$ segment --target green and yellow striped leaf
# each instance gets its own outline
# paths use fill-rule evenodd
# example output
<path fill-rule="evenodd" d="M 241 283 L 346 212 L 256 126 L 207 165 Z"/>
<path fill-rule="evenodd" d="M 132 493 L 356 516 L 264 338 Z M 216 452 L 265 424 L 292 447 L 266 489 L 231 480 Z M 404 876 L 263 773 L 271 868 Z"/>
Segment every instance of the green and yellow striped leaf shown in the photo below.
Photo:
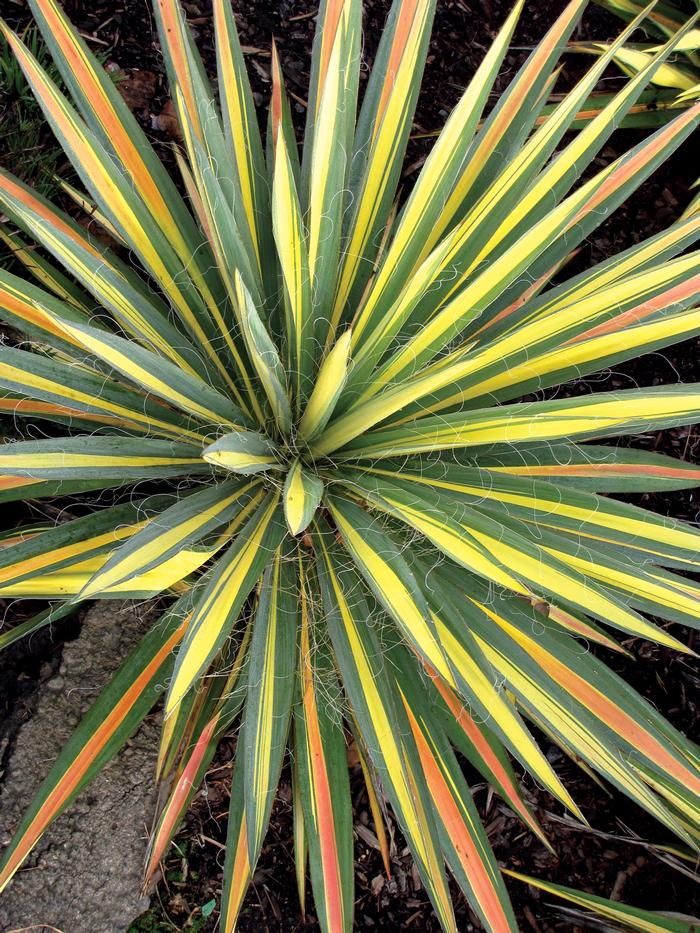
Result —
<path fill-rule="evenodd" d="M 311 302 L 311 285 L 309 277 L 309 261 L 302 214 L 292 167 L 286 144 L 285 135 L 281 132 L 277 137 L 274 161 L 274 176 L 272 192 L 272 217 L 274 236 L 283 279 L 288 349 L 288 367 L 294 375 L 294 396 L 298 406 L 308 393 L 314 352 L 313 344 L 314 330 Z"/>
<path fill-rule="evenodd" d="M 178 655 L 166 702 L 166 715 L 172 715 L 179 703 L 220 648 L 234 624 L 247 598 L 264 568 L 272 559 L 284 536 L 284 523 L 280 513 L 278 492 L 270 492 L 264 499 L 262 491 L 250 501 L 255 510 L 230 547 L 219 560 L 215 569 L 197 601 L 192 618 Z"/>
<path fill-rule="evenodd" d="M 172 361 L 163 359 L 147 349 L 136 346 L 130 341 L 83 324 L 61 322 L 61 327 L 89 351 L 148 392 L 210 424 L 221 424 L 232 427 L 241 427 L 247 425 L 247 419 L 231 400 L 193 374 L 182 372 Z"/>
<path fill-rule="evenodd" d="M 245 894 L 252 879 L 254 866 L 251 862 L 249 854 L 244 788 L 245 776 L 245 751 L 241 742 L 237 747 L 233 770 L 226 841 L 226 852 L 223 876 L 223 886 L 221 898 L 220 928 L 223 933 L 234 933 Z"/>
<path fill-rule="evenodd" d="M 52 528 L 30 526 L 19 529 L 13 546 L 0 549 L 0 591 L 5 595 L 40 595 L 47 584 L 47 578 L 54 579 L 59 574 L 70 576 L 80 570 L 88 560 L 107 555 L 122 542 L 143 528 L 154 513 L 170 504 L 165 495 L 122 504 L 59 524 Z"/>
<path fill-rule="evenodd" d="M 269 195 L 265 180 L 264 156 L 255 107 L 231 6 L 228 0 L 214 0 L 213 7 L 220 97 L 223 125 L 229 151 L 235 152 L 234 169 L 242 199 L 250 237 L 264 280 L 266 262 L 272 254 L 272 244 L 268 225 L 264 221 L 269 209 Z"/>
<path fill-rule="evenodd" d="M 237 649 L 229 651 L 226 646 L 213 666 L 194 702 L 180 723 L 177 715 L 164 720 L 159 758 L 159 775 L 162 780 L 172 772 L 168 796 L 161 810 L 157 825 L 150 839 L 147 862 L 144 874 L 146 881 L 150 880 L 157 869 L 191 801 L 199 790 L 223 732 L 228 728 L 244 702 L 245 688 L 242 675 L 246 672 L 249 639 L 247 628 Z M 182 703 L 178 711 L 184 710 L 188 704 Z"/>
<path fill-rule="evenodd" d="M 90 296 L 85 292 L 48 260 L 35 248 L 25 243 L 17 233 L 13 232 L 4 224 L 0 222 L 0 239 L 10 250 L 13 258 L 19 261 L 23 266 L 43 288 L 48 290 L 63 302 L 70 305 L 78 311 L 86 313 L 90 312 Z M 23 290 L 29 284 L 23 280 L 20 286 L 19 280 L 15 283 Z"/>
<path fill-rule="evenodd" d="M 204 462 L 199 451 L 196 447 L 164 440 L 115 436 L 74 436 L 69 438 L 22 441 L 0 444 L 0 476 L 11 475 L 39 480 L 112 480 L 124 482 L 153 477 L 170 477 L 209 472 L 210 468 Z"/>
<path fill-rule="evenodd" d="M 244 475 L 283 469 L 283 464 L 279 458 L 274 444 L 262 434 L 248 431 L 236 431 L 223 435 L 202 450 L 202 458 L 214 466 Z"/>
<path fill-rule="evenodd" d="M 299 595 L 298 558 L 291 547 L 279 550 L 265 572 L 260 585 L 258 608 L 253 623 L 249 653 L 248 688 L 242 738 L 245 750 L 245 807 L 250 863 L 254 864 L 261 849 L 281 771 L 291 717 L 297 661 L 297 630 Z"/>
<path fill-rule="evenodd" d="M 491 472 L 539 479 L 560 486 L 599 493 L 630 492 L 650 492 L 688 488 L 700 485 L 700 470 L 694 464 L 656 452 L 621 446 L 617 447 L 591 444 L 562 443 L 522 444 L 515 450 L 509 447 L 496 445 L 473 452 L 475 461 Z"/>
<path fill-rule="evenodd" d="M 331 418 L 335 405 L 339 398 L 347 378 L 350 365 L 350 352 L 352 336 L 351 330 L 347 330 L 339 337 L 322 362 L 315 380 L 314 388 L 302 414 L 298 430 L 300 438 L 308 442 L 321 432 Z"/>
<path fill-rule="evenodd" d="M 444 873 L 440 848 L 433 812 L 418 753 L 412 741 L 410 727 L 383 660 L 383 652 L 374 629 L 365 622 L 371 615 L 370 607 L 357 585 L 355 575 L 348 574 L 346 560 L 326 527 L 320 525 L 314 538 L 322 557 L 319 569 L 326 616 L 335 654 L 351 704 L 366 743 L 369 754 L 405 833 L 427 889 L 444 929 L 456 930 L 451 900 Z"/>
<path fill-rule="evenodd" d="M 692 423 L 700 416 L 700 395 L 692 384 L 677 386 L 599 393 L 583 398 L 515 404 L 498 409 L 489 409 L 418 419 L 402 427 L 368 432 L 361 438 L 357 437 L 354 426 L 347 433 L 356 437 L 339 450 L 343 437 L 331 427 L 313 447 L 317 455 L 333 453 L 334 459 L 378 458 L 495 443 L 521 444 L 541 440 L 579 439 L 584 440 L 659 429 Z"/>
<path fill-rule="evenodd" d="M 382 532 L 379 522 L 348 499 L 332 496 L 327 503 L 345 547 L 351 555 L 367 584 L 379 602 L 394 620 L 421 658 L 425 659 L 442 676 L 452 682 L 452 675 L 436 634 L 429 610 L 415 577 L 401 555 L 399 548 Z"/>
<path fill-rule="evenodd" d="M 255 481 L 245 483 L 231 481 L 182 495 L 178 502 L 159 514 L 144 528 L 123 544 L 88 582 L 81 592 L 82 599 L 92 598 L 134 577 L 157 570 L 177 559 L 184 549 L 196 544 L 216 532 L 218 537 L 212 549 L 220 548 L 235 532 L 251 512 L 254 502 L 261 497 Z M 202 553 L 202 564 L 211 556 L 212 547 L 207 547 Z M 183 567 L 183 577 L 192 569 Z"/>
<path fill-rule="evenodd" d="M 239 272 L 235 272 L 235 291 L 239 314 L 247 349 L 265 393 L 278 428 L 286 437 L 290 431 L 292 418 L 287 386 L 287 375 L 277 349 L 255 307 L 250 294 Z"/>
<path fill-rule="evenodd" d="M 208 370 L 186 338 L 170 321 L 167 308 L 150 294 L 145 284 L 134 271 L 103 247 L 93 244 L 75 222 L 6 171 L 0 169 L 0 200 L 5 211 L 25 230 L 47 249 L 82 285 L 99 302 L 110 311 L 127 332 L 186 371 L 207 374 Z"/>
<path fill-rule="evenodd" d="M 308 271 L 316 337 L 320 343 L 329 345 L 335 340 L 337 324 L 334 311 L 326 318 L 333 303 L 339 264 L 348 254 L 341 250 L 344 217 L 348 204 L 347 180 L 350 167 L 356 112 L 361 51 L 361 4 L 356 0 L 331 0 L 325 7 L 326 16 L 337 21 L 320 37 L 323 44 L 320 66 L 315 75 L 318 83 L 314 90 L 314 112 L 309 114 L 307 125 L 310 132 L 305 142 L 302 177 L 308 249 Z"/>
<path fill-rule="evenodd" d="M 181 259 L 164 236 L 132 186 L 112 159 L 100 140 L 68 102 L 28 50 L 14 34 L 5 28 L 4 32 L 44 113 L 86 187 L 95 199 L 102 211 L 115 226 L 168 296 L 187 330 L 226 382 L 234 386 L 212 343 L 213 330 L 210 313 L 193 283 L 187 270 L 191 259 L 191 250 L 187 254 L 186 262 Z"/>
<path fill-rule="evenodd" d="M 508 876 L 525 883 L 583 909 L 583 911 L 566 911 L 566 915 L 570 917 L 576 922 L 600 918 L 613 924 L 615 929 L 645 933 L 691 933 L 700 924 L 700 920 L 671 911 L 666 914 L 631 907 L 612 900 L 536 878 L 517 872 L 505 869 Z"/>
<path fill-rule="evenodd" d="M 288 528 L 292 535 L 299 535 L 308 527 L 320 503 L 324 488 L 323 482 L 314 474 L 307 470 L 298 458 L 289 468 L 283 491 L 283 505 Z"/>
<path fill-rule="evenodd" d="M 434 12 L 434 0 L 394 0 L 365 93 L 355 133 L 355 156 L 349 178 L 352 201 L 343 258 L 330 322 L 328 343 L 334 340 L 337 328 L 346 312 L 361 296 L 371 270 L 381 232 L 390 215 L 415 106 L 427 50 L 427 42 Z"/>

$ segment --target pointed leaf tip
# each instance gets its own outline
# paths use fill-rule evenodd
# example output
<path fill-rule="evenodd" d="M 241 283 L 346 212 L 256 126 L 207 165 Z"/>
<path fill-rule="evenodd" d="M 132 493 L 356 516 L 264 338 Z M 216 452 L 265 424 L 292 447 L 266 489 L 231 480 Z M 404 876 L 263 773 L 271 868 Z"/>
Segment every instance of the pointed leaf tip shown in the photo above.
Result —
<path fill-rule="evenodd" d="M 324 487 L 323 483 L 317 476 L 305 469 L 300 460 L 297 459 L 289 470 L 284 487 L 284 496 L 283 500 L 285 517 L 291 534 L 295 536 L 302 533 L 308 526 L 313 518 L 322 496 Z"/>
<path fill-rule="evenodd" d="M 202 451 L 202 458 L 214 465 L 244 475 L 283 468 L 277 456 L 275 448 L 271 441 L 262 435 L 254 432 L 242 431 L 224 434 Z"/>

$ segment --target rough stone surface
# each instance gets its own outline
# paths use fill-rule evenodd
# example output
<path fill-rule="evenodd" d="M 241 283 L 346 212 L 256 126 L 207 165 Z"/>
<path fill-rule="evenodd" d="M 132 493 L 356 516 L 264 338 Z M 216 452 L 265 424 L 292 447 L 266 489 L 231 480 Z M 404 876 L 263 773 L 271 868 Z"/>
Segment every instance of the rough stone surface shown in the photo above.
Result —
<path fill-rule="evenodd" d="M 131 920 L 149 907 L 149 898 L 141 895 L 141 882 L 147 836 L 155 805 L 153 779 L 158 741 L 158 724 L 153 717 L 145 722 L 124 750 L 97 777 L 51 827 L 0 899 L 0 931 L 12 931 L 30 927 L 33 931 L 56 930 L 66 933 L 125 933 Z M 0 842 L 7 844 L 25 809 L 60 750 L 87 708 L 148 626 L 143 608 L 129 603 L 98 603 L 86 612 L 79 638 L 66 644 L 58 673 L 45 685 L 33 715 L 17 733 L 0 790 Z"/>

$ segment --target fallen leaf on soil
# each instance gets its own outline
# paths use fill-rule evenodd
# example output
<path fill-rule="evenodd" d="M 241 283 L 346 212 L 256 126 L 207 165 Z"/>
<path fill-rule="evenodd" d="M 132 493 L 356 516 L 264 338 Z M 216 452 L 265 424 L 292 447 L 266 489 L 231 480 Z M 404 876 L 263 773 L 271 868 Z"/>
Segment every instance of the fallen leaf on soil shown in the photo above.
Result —
<path fill-rule="evenodd" d="M 148 110 L 156 92 L 157 76 L 154 72 L 143 69 L 138 69 L 125 76 L 122 80 L 118 81 L 117 86 L 123 98 L 131 110 Z"/>
<path fill-rule="evenodd" d="M 163 133 L 172 139 L 177 140 L 181 139 L 181 134 L 179 124 L 177 119 L 173 102 L 169 98 L 160 114 L 151 114 L 151 121 L 153 128 Z"/>

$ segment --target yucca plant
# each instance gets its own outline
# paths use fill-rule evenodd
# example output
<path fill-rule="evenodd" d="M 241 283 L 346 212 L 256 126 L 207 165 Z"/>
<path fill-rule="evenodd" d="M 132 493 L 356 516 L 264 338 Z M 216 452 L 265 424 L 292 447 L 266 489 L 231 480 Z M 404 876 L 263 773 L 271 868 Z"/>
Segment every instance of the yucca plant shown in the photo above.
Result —
<path fill-rule="evenodd" d="M 515 930 L 517 921 L 455 752 L 469 760 L 537 837 L 549 845 L 515 778 L 511 756 L 575 816 L 580 812 L 528 728 L 530 722 L 573 758 L 637 802 L 690 847 L 700 832 L 700 758 L 696 749 L 587 647 L 624 651 L 614 633 L 689 651 L 657 618 L 697 627 L 700 586 L 684 574 L 698 568 L 699 531 L 605 494 L 688 488 L 700 481 L 700 469 L 668 457 L 600 441 L 694 422 L 700 411 L 700 385 L 677 385 L 571 396 L 548 392 L 555 386 L 700 333 L 700 251 L 688 251 L 700 234 L 697 214 L 557 285 L 547 284 L 566 256 L 691 133 L 700 118 L 698 105 L 576 184 L 694 22 L 687 23 L 573 138 L 564 135 L 609 63 L 642 21 L 638 16 L 563 99 L 548 121 L 538 121 L 585 0 L 571 1 L 487 115 L 483 113 L 524 2 L 517 3 L 436 141 L 410 193 L 401 201 L 399 183 L 434 12 L 434 0 L 395 1 L 359 106 L 360 0 L 322 1 L 314 47 L 303 148 L 299 156 L 277 56 L 272 58 L 272 99 L 264 149 L 229 0 L 214 0 L 219 95 L 214 96 L 177 0 L 157 0 L 155 10 L 184 144 L 176 155 L 186 196 L 169 176 L 113 85 L 53 0 L 29 0 L 73 101 L 61 94 L 16 35 L 4 32 L 84 187 L 94 218 L 113 232 L 114 249 L 93 242 L 77 222 L 4 171 L 0 175 L 0 203 L 11 220 L 58 261 L 30 265 L 40 285 L 0 272 L 3 319 L 26 335 L 0 347 L 3 411 L 41 426 L 45 438 L 8 443 L 0 450 L 1 501 L 72 496 L 89 507 L 69 521 L 10 529 L 0 552 L 0 596 L 52 600 L 47 612 L 5 635 L 5 643 L 88 600 L 171 595 L 171 603 L 87 714 L 42 786 L 4 857 L 0 879 L 6 885 L 47 826 L 109 759 L 166 691 L 158 776 L 167 794 L 151 844 L 147 875 L 152 876 L 224 733 L 237 729 L 220 929 L 232 931 L 261 848 L 287 748 L 292 769 L 296 859 L 302 899 L 307 861 L 322 930 L 349 931 L 353 921 L 353 835 L 346 747 L 355 743 L 384 857 L 390 856 L 382 821 L 387 802 L 401 826 L 442 927 L 455 930 L 446 864 L 487 930 Z M 118 486 L 109 507 L 89 492 Z M 521 400 L 547 389 L 546 400 Z"/>

